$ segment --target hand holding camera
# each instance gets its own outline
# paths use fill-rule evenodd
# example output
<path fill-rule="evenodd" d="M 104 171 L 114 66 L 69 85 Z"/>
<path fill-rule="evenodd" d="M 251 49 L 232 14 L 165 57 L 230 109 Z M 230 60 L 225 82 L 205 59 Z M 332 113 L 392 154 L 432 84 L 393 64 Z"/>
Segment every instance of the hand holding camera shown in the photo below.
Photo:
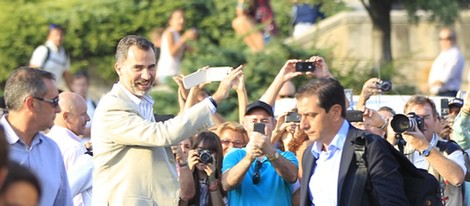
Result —
<path fill-rule="evenodd" d="M 411 144 L 414 149 L 421 151 L 429 147 L 429 143 L 423 133 L 424 127 L 424 120 L 419 116 L 412 112 L 411 112 L 406 115 L 400 114 L 393 116 L 390 122 L 390 126 L 388 132 L 388 136 L 391 135 L 394 137 L 402 135 L 403 139 L 408 143 Z"/>

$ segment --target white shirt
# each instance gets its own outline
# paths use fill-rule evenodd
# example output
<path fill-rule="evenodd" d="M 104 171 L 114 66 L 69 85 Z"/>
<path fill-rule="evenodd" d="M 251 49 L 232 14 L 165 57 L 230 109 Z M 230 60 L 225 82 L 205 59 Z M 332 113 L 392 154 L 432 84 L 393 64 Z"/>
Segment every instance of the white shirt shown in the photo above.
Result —
<path fill-rule="evenodd" d="M 344 119 L 342 126 L 329 145 L 326 151 L 322 151 L 322 144 L 318 142 L 314 142 L 311 151 L 314 157 L 317 159 L 315 168 L 309 182 L 309 194 L 313 204 L 319 206 L 334 206 L 338 205 L 338 182 L 341 159 L 343 148 L 349 128 L 349 123 Z"/>
<path fill-rule="evenodd" d="M 184 52 L 184 48 L 180 49 L 175 56 L 172 56 L 170 52 L 169 44 L 167 35 L 173 35 L 173 40 L 175 44 L 180 40 L 180 34 L 176 31 L 170 28 L 164 31 L 162 35 L 161 50 L 160 56 L 158 61 L 157 72 L 157 76 L 160 82 L 167 77 L 170 77 L 175 75 L 180 74 L 180 66 L 182 57 Z"/>
<path fill-rule="evenodd" d="M 424 155 L 422 155 L 417 151 L 415 150 L 412 155 L 411 159 L 409 160 L 418 168 L 419 168 L 427 170 L 431 167 L 429 163 L 426 159 Z M 443 153 L 443 155 L 457 164 L 458 164 L 465 174 L 467 170 L 466 171 L 465 163 L 463 155 L 463 153 L 461 150 L 457 150 L 451 153 L 452 154 L 447 155 L 447 153 Z M 439 139 L 436 134 L 433 134 L 433 138 L 430 143 L 434 147 L 435 147 Z"/>
<path fill-rule="evenodd" d="M 431 92 L 436 93 L 439 91 L 456 91 L 460 89 L 460 88 L 464 66 L 464 60 L 463 56 L 457 47 L 455 46 L 447 50 L 439 52 L 440 53 L 433 63 L 431 69 L 428 80 L 430 87 L 433 82 L 439 81 L 445 84 L 441 87 L 435 86 L 431 88 Z"/>
<path fill-rule="evenodd" d="M 57 85 L 64 85 L 63 77 L 63 73 L 68 70 L 69 70 L 70 66 L 70 60 L 65 51 L 63 47 L 58 48 L 55 44 L 50 41 L 46 41 L 45 45 L 38 46 L 34 51 L 30 60 L 30 65 L 38 66 L 43 68 L 45 70 L 54 74 L 57 81 Z M 50 52 L 48 58 L 46 62 L 44 62 L 47 56 L 48 48 Z"/>
<path fill-rule="evenodd" d="M 83 178 L 79 176 L 86 176 L 87 174 L 77 170 L 71 173 L 71 168 L 76 167 L 78 160 L 84 156 L 90 156 L 86 154 L 83 154 L 87 151 L 80 141 L 80 138 L 70 130 L 66 128 L 60 126 L 54 125 L 47 134 L 50 138 L 56 142 L 60 149 L 63 157 L 64 162 L 68 177 L 81 178 Z M 84 204 L 83 198 L 80 193 L 85 192 L 85 189 L 76 194 L 72 193 L 74 205 L 76 206 L 88 205 Z M 69 178 L 69 184 L 71 188 L 77 187 L 74 182 L 71 182 Z M 91 188 L 90 186 L 89 191 L 91 194 Z M 89 180 L 91 186 L 91 177 Z M 90 161 L 89 164 L 93 164 Z"/>

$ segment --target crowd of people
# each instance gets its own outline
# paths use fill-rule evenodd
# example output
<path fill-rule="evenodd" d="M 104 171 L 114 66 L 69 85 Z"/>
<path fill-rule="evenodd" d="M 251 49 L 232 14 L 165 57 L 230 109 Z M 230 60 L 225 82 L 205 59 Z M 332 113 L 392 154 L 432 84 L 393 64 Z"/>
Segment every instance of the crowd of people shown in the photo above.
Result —
<path fill-rule="evenodd" d="M 194 39 L 198 33 L 194 30 L 183 31 L 184 11 L 176 10 L 170 16 L 167 29 L 154 32 L 158 36 L 162 32 L 160 50 L 150 41 L 139 35 L 126 35 L 117 43 L 114 69 L 120 79 L 97 104 L 87 97 L 89 78 L 86 73 L 70 74 L 68 54 L 62 48 L 63 28 L 57 25 L 50 26 L 47 43 L 38 47 L 34 52 L 29 66 L 20 67 L 11 73 L 4 88 L 5 111 L 0 120 L 0 205 L 39 205 L 43 206 L 94 205 L 235 205 L 351 205 L 352 201 L 360 205 L 410 205 L 401 166 L 388 147 L 395 146 L 415 167 L 423 169 L 434 176 L 439 183 L 439 200 L 442 205 L 457 206 L 470 204 L 470 192 L 465 181 L 468 172 L 466 153 L 470 148 L 470 94 L 449 100 L 447 113 L 439 112 L 434 102 L 428 96 L 414 95 L 407 100 L 404 111 L 395 111 L 387 104 L 376 110 L 366 107 L 369 97 L 384 93 L 383 80 L 374 77 L 365 82 L 358 101 L 353 108 L 360 114 L 359 119 L 349 119 L 351 101 L 345 96 L 345 89 L 329 70 L 327 62 L 320 56 L 313 56 L 308 59 L 288 59 L 262 96 L 249 103 L 242 66 L 232 69 L 220 83 L 213 95 L 204 88 L 204 83 L 188 89 L 184 87 L 177 67 L 188 40 Z M 179 113 L 172 116 L 160 116 L 152 109 L 156 101 L 148 94 L 156 82 L 177 81 Z M 367 186 L 356 192 L 360 157 L 355 152 L 355 139 L 367 135 Z M 231 90 L 235 90 L 238 98 L 239 122 L 227 121 L 217 111 L 228 97 Z M 433 90 L 442 95 L 453 95 L 461 86 L 443 90 L 446 79 L 442 79 Z M 408 120 L 399 125 L 410 127 L 400 131 L 393 123 L 399 113 L 407 114 Z M 300 62 L 310 62 L 316 69 L 312 71 L 298 71 L 296 65 Z M 310 80 L 297 89 L 292 80 L 299 76 L 305 76 Z M 441 32 L 444 40 L 455 40 L 455 33 L 447 28 Z M 269 19 L 265 33 L 275 34 L 275 23 Z M 172 71 L 159 71 L 163 64 L 172 64 Z M 246 2 L 239 0 L 238 9 L 243 9 Z M 82 138 L 91 138 L 85 145 Z M 266 4 L 270 1 L 255 1 Z M 240 11 L 239 16 L 248 14 Z"/>

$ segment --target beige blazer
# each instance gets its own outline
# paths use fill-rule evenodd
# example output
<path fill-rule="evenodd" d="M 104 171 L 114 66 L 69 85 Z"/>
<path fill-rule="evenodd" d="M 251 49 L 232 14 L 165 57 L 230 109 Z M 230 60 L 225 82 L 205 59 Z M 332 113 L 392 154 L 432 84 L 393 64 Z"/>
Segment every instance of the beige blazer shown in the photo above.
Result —
<path fill-rule="evenodd" d="M 160 205 L 165 206 L 178 204 L 179 196 L 179 185 L 175 165 L 175 161 L 169 146 L 179 142 L 213 125 L 209 101 L 203 101 L 174 118 L 164 122 L 152 122 L 144 119 L 143 115 L 139 114 L 138 107 L 116 84 L 111 91 L 102 98 L 95 112 L 92 124 L 91 136 L 93 143 L 94 151 L 93 196 L 92 205 L 97 206 L 115 205 L 129 206 L 140 205 L 144 206 Z"/>

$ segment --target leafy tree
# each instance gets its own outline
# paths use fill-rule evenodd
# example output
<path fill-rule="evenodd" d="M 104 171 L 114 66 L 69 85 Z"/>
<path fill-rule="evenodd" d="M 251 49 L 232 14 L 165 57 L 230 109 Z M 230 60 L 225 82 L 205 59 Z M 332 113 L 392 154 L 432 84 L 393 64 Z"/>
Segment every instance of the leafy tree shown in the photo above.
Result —
<path fill-rule="evenodd" d="M 372 21 L 373 27 L 373 37 L 374 45 L 378 45 L 380 53 L 376 62 L 382 66 L 386 65 L 390 65 L 393 59 L 392 55 L 391 40 L 391 26 L 390 13 L 393 6 L 401 6 L 405 8 L 411 21 L 416 22 L 419 20 L 417 13 L 418 10 L 431 11 L 430 20 L 437 20 L 437 21 L 447 25 L 453 23 L 458 18 L 458 14 L 460 0 L 449 0 L 445 1 L 439 0 L 361 0 L 361 2 L 367 11 Z"/>
<path fill-rule="evenodd" d="M 250 100 L 258 99 L 269 85 L 274 77 L 287 59 L 296 58 L 304 59 L 314 54 L 320 54 L 326 57 L 329 62 L 333 60 L 330 55 L 329 51 L 284 44 L 283 39 L 289 35 L 291 4 L 290 0 L 281 0 L 271 1 L 275 14 L 275 19 L 280 28 L 280 36 L 274 39 L 263 52 L 254 54 L 242 43 L 242 39 L 236 35 L 231 27 L 231 22 L 235 15 L 236 0 L 194 0 L 190 1 L 156 0 L 125 1 L 115 0 L 96 0 L 92 1 L 74 0 L 22 0 L 18 1 L 0 1 L 0 20 L 3 24 L 0 28 L 0 84 L 5 81 L 11 71 L 21 65 L 27 65 L 31 54 L 35 47 L 45 42 L 48 25 L 54 23 L 63 25 L 66 31 L 64 46 L 69 53 L 72 61 L 72 70 L 87 70 L 93 78 L 94 83 L 108 85 L 117 80 L 113 67 L 115 47 L 120 38 L 128 34 L 135 34 L 146 35 L 155 27 L 165 27 L 170 12 L 176 8 L 184 8 L 188 27 L 197 27 L 199 34 L 199 40 L 190 43 L 194 52 L 186 53 L 182 65 L 183 74 L 188 74 L 205 65 L 218 66 L 226 65 L 230 66 L 245 65 L 244 71 Z M 158 92 L 152 93 L 156 100 L 155 111 L 161 114 L 176 114 L 178 109 L 176 95 L 176 84 L 171 83 L 169 92 Z M 236 95 L 232 93 L 232 97 L 220 105 L 219 111 L 228 119 L 236 120 L 237 116 L 237 110 Z M 356 81 L 363 82 L 362 78 L 368 78 L 358 75 L 359 79 L 346 74 L 341 76 L 338 69 L 338 77 L 348 84 L 348 88 L 362 86 Z M 325 3 L 324 7 L 329 15 L 342 7 L 332 3 Z M 296 85 L 302 84 L 307 78 L 295 78 Z M 209 84 L 209 90 L 214 91 L 218 84 Z"/>

